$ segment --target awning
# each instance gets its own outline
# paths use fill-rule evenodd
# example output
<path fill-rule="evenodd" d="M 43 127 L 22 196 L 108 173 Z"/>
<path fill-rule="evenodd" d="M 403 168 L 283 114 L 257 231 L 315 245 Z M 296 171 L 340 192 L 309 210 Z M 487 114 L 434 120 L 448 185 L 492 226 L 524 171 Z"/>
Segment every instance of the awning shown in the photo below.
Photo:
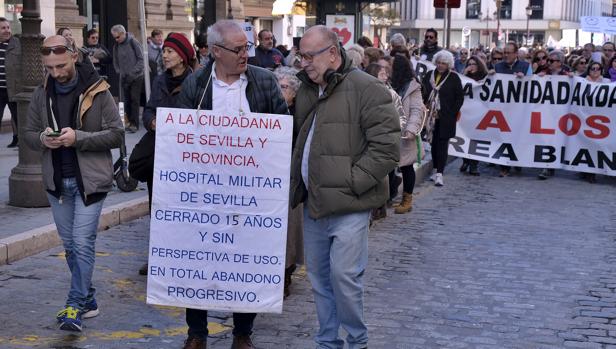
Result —
<path fill-rule="evenodd" d="M 272 14 L 274 16 L 281 15 L 285 15 L 292 14 L 292 10 L 294 5 L 295 0 L 277 0 L 273 3 Z"/>

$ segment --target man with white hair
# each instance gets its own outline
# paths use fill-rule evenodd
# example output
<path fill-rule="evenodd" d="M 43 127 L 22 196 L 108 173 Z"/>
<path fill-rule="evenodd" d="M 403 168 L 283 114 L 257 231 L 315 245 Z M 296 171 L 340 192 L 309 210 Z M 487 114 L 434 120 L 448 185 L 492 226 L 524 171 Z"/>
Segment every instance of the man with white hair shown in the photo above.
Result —
<path fill-rule="evenodd" d="M 126 115 L 129 124 L 126 127 L 127 132 L 134 133 L 138 130 L 139 126 L 140 100 L 142 87 L 144 79 L 144 67 L 143 50 L 141 44 L 129 33 L 127 33 L 123 25 L 118 24 L 111 27 L 111 33 L 116 43 L 113 48 L 112 56 L 115 70 L 120 76 Z"/>
<path fill-rule="evenodd" d="M 251 46 L 248 42 L 241 26 L 232 20 L 220 20 L 210 27 L 207 32 L 207 43 L 210 50 L 211 59 L 208 65 L 189 76 L 183 83 L 177 102 L 180 108 L 208 110 L 238 114 L 246 112 L 273 114 L 288 114 L 288 110 L 275 76 L 268 70 L 248 64 L 248 52 Z M 207 310 L 186 309 L 186 321 L 188 325 L 188 336 L 183 349 L 205 349 L 208 332 Z M 255 348 L 250 338 L 256 313 L 233 313 L 234 328 L 232 349 L 246 349 Z"/>

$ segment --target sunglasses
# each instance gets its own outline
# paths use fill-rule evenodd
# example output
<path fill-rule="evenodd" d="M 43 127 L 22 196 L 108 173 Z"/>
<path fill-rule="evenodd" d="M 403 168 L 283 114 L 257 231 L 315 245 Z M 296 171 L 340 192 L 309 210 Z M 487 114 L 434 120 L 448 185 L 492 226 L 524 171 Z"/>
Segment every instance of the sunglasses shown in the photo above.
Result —
<path fill-rule="evenodd" d="M 45 56 L 50 55 L 52 52 L 56 55 L 60 55 L 65 53 L 68 51 L 72 53 L 74 52 L 72 48 L 62 45 L 58 45 L 60 46 L 54 46 L 50 47 L 42 46 L 40 49 L 41 54 Z"/>
<path fill-rule="evenodd" d="M 430 36 L 426 35 L 425 38 L 426 39 L 435 39 L 435 37 L 434 36 Z"/>
<path fill-rule="evenodd" d="M 561 61 L 557 59 L 548 59 L 549 64 L 550 63 L 559 62 Z"/>
<path fill-rule="evenodd" d="M 581 61 L 577 64 L 584 65 L 588 63 L 585 61 Z"/>
<path fill-rule="evenodd" d="M 503 58 L 501 57 L 492 57 L 492 60 L 496 61 L 503 60 Z"/>
<path fill-rule="evenodd" d="M 601 71 L 601 68 L 599 67 L 593 67 L 588 70 L 592 71 Z"/>

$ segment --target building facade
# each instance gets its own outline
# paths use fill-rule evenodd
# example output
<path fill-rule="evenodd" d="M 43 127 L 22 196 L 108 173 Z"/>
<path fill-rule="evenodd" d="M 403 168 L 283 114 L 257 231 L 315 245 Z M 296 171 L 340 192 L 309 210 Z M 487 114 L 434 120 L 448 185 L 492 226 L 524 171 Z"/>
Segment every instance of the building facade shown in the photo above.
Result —
<path fill-rule="evenodd" d="M 591 41 L 599 44 L 612 38 L 603 35 L 587 33 L 580 30 L 579 17 L 584 16 L 612 16 L 615 0 L 565 0 L 559 1 L 537 0 L 461 0 L 461 8 L 451 9 L 451 45 L 474 47 L 480 44 L 493 47 L 497 42 L 501 45 L 507 41 L 515 41 L 522 45 L 527 41 L 526 32 L 531 32 L 527 43 L 540 44 L 549 44 L 555 46 L 578 46 Z M 439 44 L 443 44 L 443 34 L 445 11 L 441 9 L 434 9 L 432 1 L 422 0 L 399 0 L 394 6 L 400 14 L 400 27 L 394 30 L 403 33 L 412 40 L 420 42 L 423 34 L 427 28 L 435 28 L 439 33 Z M 532 8 L 532 14 L 528 17 L 526 7 Z M 500 11 L 497 11 L 497 2 L 500 2 Z"/>

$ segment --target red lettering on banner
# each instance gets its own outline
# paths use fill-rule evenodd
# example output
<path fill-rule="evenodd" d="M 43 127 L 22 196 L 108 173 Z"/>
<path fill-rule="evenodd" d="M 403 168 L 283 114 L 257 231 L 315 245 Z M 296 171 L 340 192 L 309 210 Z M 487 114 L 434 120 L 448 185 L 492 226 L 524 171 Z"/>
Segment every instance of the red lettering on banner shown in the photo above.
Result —
<path fill-rule="evenodd" d="M 479 130 L 486 130 L 488 127 L 493 128 L 498 128 L 502 132 L 512 132 L 504 116 L 501 111 L 493 110 L 489 110 L 478 125 L 477 128 Z"/>
<path fill-rule="evenodd" d="M 608 117 L 601 115 L 592 115 L 586 119 L 586 124 L 592 129 L 599 131 L 599 134 L 595 133 L 591 130 L 584 130 L 584 134 L 589 138 L 594 139 L 601 139 L 606 138 L 610 135 L 610 130 L 608 126 L 603 124 L 609 124 L 610 120 Z"/>
<path fill-rule="evenodd" d="M 193 118 L 191 114 L 189 114 L 184 118 L 183 119 L 182 114 L 179 114 L 179 124 L 185 124 L 194 125 L 194 123 Z"/>
<path fill-rule="evenodd" d="M 165 121 L 165 123 L 169 123 L 169 122 L 173 124 L 174 122 L 173 116 L 172 113 L 169 113 Z"/>
<path fill-rule="evenodd" d="M 542 128 L 541 121 L 541 113 L 539 112 L 532 112 L 531 115 L 531 122 L 530 133 L 533 134 L 555 134 L 555 129 L 546 128 Z"/>
<path fill-rule="evenodd" d="M 581 127 L 581 122 L 580 118 L 576 115 L 572 113 L 568 113 L 560 118 L 559 123 L 559 128 L 565 135 L 570 136 L 576 135 L 579 131 Z M 571 123 L 568 122 L 571 121 Z"/>

